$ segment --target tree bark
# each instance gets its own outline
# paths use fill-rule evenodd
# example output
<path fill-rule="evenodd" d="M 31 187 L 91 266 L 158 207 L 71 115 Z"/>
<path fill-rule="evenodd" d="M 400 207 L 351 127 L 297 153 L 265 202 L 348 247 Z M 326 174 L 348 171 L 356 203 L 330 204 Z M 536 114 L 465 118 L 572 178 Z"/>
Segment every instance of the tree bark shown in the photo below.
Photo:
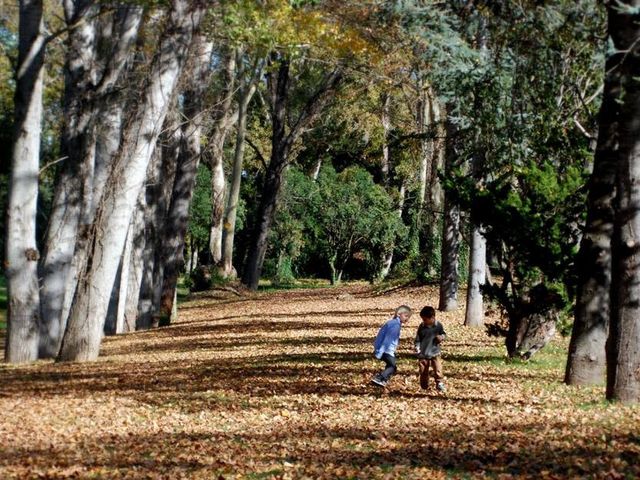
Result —
<path fill-rule="evenodd" d="M 602 102 L 599 113 L 599 130 L 592 175 L 589 180 L 589 189 L 587 201 L 587 218 L 576 264 L 578 271 L 578 282 L 574 320 L 565 373 L 565 383 L 572 385 L 590 385 L 602 383 L 606 375 L 606 352 L 605 348 L 608 332 L 610 309 L 611 267 L 611 242 L 614 218 L 613 201 L 615 194 L 615 178 L 618 158 L 619 124 L 620 107 L 616 100 L 621 94 L 617 69 L 621 57 L 615 55 L 608 57 L 605 68 L 605 79 Z"/>
<path fill-rule="evenodd" d="M 194 30 L 198 27 L 204 8 L 200 5 L 192 5 L 186 0 L 173 0 L 166 28 L 159 45 L 159 50 L 152 64 L 146 87 L 142 91 L 140 105 L 124 137 L 123 148 L 110 177 L 109 182 L 90 233 L 88 261 L 79 280 L 58 360 L 63 361 L 76 361 L 95 360 L 98 356 L 102 330 L 112 286 L 115 279 L 119 258 L 123 251 L 128 227 L 135 207 L 138 194 L 144 182 L 148 164 L 154 148 L 179 76 L 181 72 Z"/>
<path fill-rule="evenodd" d="M 209 249 L 211 254 L 213 264 L 219 266 L 222 261 L 222 247 L 224 227 L 225 195 L 226 183 L 224 169 L 224 147 L 229 130 L 237 119 L 237 112 L 232 112 L 232 102 L 234 94 L 236 71 L 236 52 L 228 51 L 226 60 L 224 80 L 225 86 L 218 101 L 219 108 L 214 117 L 215 126 L 211 139 L 211 192 L 212 212 Z"/>
<path fill-rule="evenodd" d="M 67 1 L 64 6 L 68 26 L 80 25 L 70 31 L 65 69 L 65 124 L 62 141 L 62 150 L 67 159 L 57 183 L 41 267 L 43 276 L 41 308 L 43 320 L 41 327 L 40 356 L 46 358 L 57 355 L 77 282 L 78 271 L 84 260 L 86 229 L 93 219 L 104 188 L 105 181 L 120 143 L 122 106 L 116 87 L 122 76 L 130 49 L 135 41 L 142 16 L 142 8 L 133 6 L 120 7 L 111 18 L 101 23 L 92 18 L 96 8 L 91 1 L 75 2 Z M 95 51 L 98 43 L 101 47 L 99 56 Z"/>
<path fill-rule="evenodd" d="M 192 80 L 189 87 L 184 94 L 184 115 L 187 121 L 183 124 L 180 148 L 170 205 L 163 231 L 162 252 L 161 256 L 164 267 L 159 314 L 161 325 L 169 324 L 173 316 L 174 302 L 179 274 L 184 262 L 183 258 L 185 239 L 188 223 L 190 205 L 201 155 L 201 141 L 204 105 L 202 100 L 210 81 L 210 63 L 213 46 L 211 42 L 207 42 L 204 36 L 197 35 L 194 41 L 195 58 L 193 68 L 190 72 Z"/>
<path fill-rule="evenodd" d="M 236 278 L 237 272 L 233 265 L 233 254 L 235 235 L 235 229 L 242 177 L 243 164 L 248 113 L 248 106 L 256 90 L 256 82 L 261 72 L 261 68 L 256 71 L 250 73 L 252 76 L 247 84 L 242 88 L 240 96 L 238 100 L 238 118 L 236 140 L 232 172 L 231 176 L 224 221 L 224 230 L 222 250 L 222 273 L 225 278 Z"/>
<path fill-rule="evenodd" d="M 607 398 L 625 403 L 635 403 L 640 401 L 640 266 L 637 261 L 640 251 L 640 192 L 637 186 L 640 182 L 640 86 L 637 81 L 640 76 L 640 14 L 636 13 L 640 7 L 640 0 L 628 0 L 608 5 L 609 34 L 615 48 L 611 62 L 615 62 L 615 69 L 607 71 L 606 81 L 614 84 L 615 98 L 619 106 L 617 131 L 618 149 L 614 227 L 612 242 L 612 274 L 610 331 L 607 343 Z"/>
<path fill-rule="evenodd" d="M 138 322 L 140 293 L 144 271 L 145 224 L 144 218 L 144 214 L 146 207 L 145 192 L 143 188 L 140 193 L 138 200 L 137 206 L 132 219 L 127 237 L 127 243 L 130 244 L 130 263 L 128 271 L 126 295 L 124 298 L 124 307 L 123 318 L 117 321 L 122 324 L 123 332 L 135 331 Z"/>
<path fill-rule="evenodd" d="M 63 169 L 57 182 L 41 268 L 43 273 L 41 304 L 41 316 L 39 357 L 52 359 L 58 352 L 64 326 L 62 316 L 64 301 L 68 286 L 69 274 L 76 244 L 79 224 L 83 206 L 88 200 L 83 197 L 89 194 L 86 188 L 88 183 L 93 181 L 93 148 L 95 138 L 92 131 L 91 111 L 93 107 L 89 105 L 89 93 L 95 82 L 94 60 L 96 36 L 95 20 L 86 20 L 86 16 L 96 9 L 88 1 L 74 2 L 67 0 L 63 2 L 67 27 L 72 26 L 84 19 L 77 27 L 70 30 L 66 46 L 67 50 L 64 70 L 65 82 L 63 109 L 65 122 L 63 128 L 61 143 L 61 152 L 66 158 Z"/>
<path fill-rule="evenodd" d="M 144 246 L 142 252 L 143 273 L 139 295 L 138 316 L 136 323 L 136 329 L 147 329 L 157 327 L 159 320 L 160 301 L 164 268 L 162 257 L 165 241 L 164 234 L 178 160 L 181 153 L 182 137 L 182 130 L 181 115 L 175 108 L 177 104 L 173 103 L 173 110 L 166 116 L 159 143 L 155 150 L 147 172 L 147 182 L 145 188 L 145 211 Z"/>
<path fill-rule="evenodd" d="M 442 240 L 441 269 L 439 304 L 439 310 L 444 311 L 450 311 L 458 308 L 457 291 L 458 293 L 458 273 L 460 238 L 460 214 L 459 207 L 452 202 L 449 195 L 445 195 L 444 218 Z M 455 127 L 449 122 L 447 122 L 446 157 L 446 165 L 448 169 L 452 167 L 457 160 L 455 157 L 456 153 L 455 145 L 456 139 Z"/>
<path fill-rule="evenodd" d="M 39 256 L 36 243 L 36 220 L 42 112 L 43 70 L 45 43 L 43 33 L 43 5 L 41 0 L 20 0 L 19 5 L 19 22 L 18 57 L 15 98 L 15 128 L 7 216 L 6 247 L 6 271 L 8 290 L 8 324 L 5 353 L 5 361 L 13 363 L 28 362 L 36 359 L 38 351 L 39 297 L 37 262 Z"/>
<path fill-rule="evenodd" d="M 467 287 L 467 293 L 465 319 L 464 325 L 472 327 L 480 327 L 484 325 L 484 310 L 483 297 L 481 288 L 485 284 L 486 274 L 486 240 L 480 228 L 475 226 L 472 229 L 472 235 L 470 248 L 469 269 L 469 273 Z"/>

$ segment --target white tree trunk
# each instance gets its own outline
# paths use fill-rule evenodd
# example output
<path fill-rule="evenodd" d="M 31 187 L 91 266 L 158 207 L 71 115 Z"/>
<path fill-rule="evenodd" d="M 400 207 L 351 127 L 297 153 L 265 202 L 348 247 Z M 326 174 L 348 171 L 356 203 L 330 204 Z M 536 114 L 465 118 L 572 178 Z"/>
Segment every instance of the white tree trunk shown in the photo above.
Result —
<path fill-rule="evenodd" d="M 68 80 L 65 94 L 68 98 L 65 106 L 67 123 L 63 142 L 68 158 L 58 181 L 47 234 L 45 254 L 41 266 L 43 278 L 41 308 L 43 320 L 41 326 L 40 357 L 54 357 L 58 353 L 77 282 L 78 271 L 86 258 L 86 245 L 77 239 L 80 225 L 83 232 L 92 221 L 120 142 L 122 107 L 120 100 L 113 90 L 121 78 L 130 49 L 136 38 L 142 15 L 142 9 L 134 6 L 119 8 L 113 16 L 100 21 L 92 18 L 95 12 L 92 2 L 67 2 L 65 8 L 68 25 L 79 25 L 70 33 L 68 58 L 66 66 Z M 103 55 L 95 55 L 96 34 L 103 48 L 99 50 Z M 101 27 L 96 30 L 96 23 Z"/>
<path fill-rule="evenodd" d="M 136 203 L 137 198 L 145 179 L 147 168 L 190 45 L 194 29 L 198 26 L 203 12 L 200 6 L 191 9 L 188 0 L 173 0 L 171 4 L 170 17 L 157 54 L 152 64 L 147 86 L 141 93 L 140 106 L 125 135 L 123 148 L 111 176 L 91 231 L 89 259 L 79 280 L 67 327 L 58 359 L 62 361 L 78 361 L 95 360 L 98 356 L 103 326 L 120 256 L 123 252 L 128 228 Z"/>
<path fill-rule="evenodd" d="M 224 276 L 228 278 L 236 278 L 237 272 L 233 265 L 233 255 L 235 232 L 235 228 L 242 176 L 247 120 L 247 113 L 248 105 L 256 89 L 253 83 L 244 89 L 239 100 L 238 119 L 236 141 L 233 166 L 227 203 L 224 224 L 223 249 L 222 267 Z M 319 166 L 317 169 L 319 173 Z"/>
<path fill-rule="evenodd" d="M 38 348 L 39 294 L 37 265 L 38 253 L 36 242 L 36 221 L 42 113 L 44 44 L 42 16 L 43 12 L 42 1 L 20 0 L 19 51 L 15 100 L 15 129 L 7 215 L 6 248 L 6 272 L 8 288 L 8 326 L 5 353 L 5 360 L 12 363 L 27 362 L 37 359 Z"/>
<path fill-rule="evenodd" d="M 67 46 L 65 66 L 64 118 L 65 122 L 62 135 L 62 152 L 67 158 L 57 183 L 41 267 L 43 273 L 41 303 L 40 349 L 39 354 L 43 359 L 57 356 L 64 327 L 63 312 L 65 296 L 73 295 L 73 291 L 68 292 L 68 279 L 77 239 L 79 222 L 85 205 L 90 202 L 91 189 L 86 185 L 93 180 L 93 156 L 92 111 L 86 105 L 87 92 L 95 83 L 94 59 L 96 34 L 95 20 L 85 20 L 70 31 Z M 68 0 L 64 2 L 66 22 L 68 26 L 73 25 L 95 8 L 87 8 L 86 2 L 75 3 Z"/>
<path fill-rule="evenodd" d="M 212 211 L 209 248 L 213 265 L 220 265 L 222 261 L 222 245 L 224 229 L 225 197 L 226 184 L 224 170 L 224 146 L 229 129 L 237 121 L 238 112 L 232 112 L 231 107 L 235 85 L 236 63 L 236 52 L 229 52 L 225 64 L 225 82 L 226 86 L 223 90 L 219 102 L 220 106 L 214 117 L 215 127 L 211 139 L 211 193 Z"/>
<path fill-rule="evenodd" d="M 145 228 L 144 215 L 145 209 L 144 188 L 138 199 L 138 205 L 134 213 L 130 227 L 130 232 L 127 240 L 131 242 L 131 248 L 129 274 L 127 281 L 127 287 L 124 310 L 124 317 L 122 320 L 123 328 L 123 332 L 128 332 L 136 330 L 139 313 L 139 303 L 142 280 L 144 271 L 143 258 L 145 243 Z"/>
<path fill-rule="evenodd" d="M 212 164 L 211 177 L 211 187 L 212 217 L 210 233 L 210 242 L 209 247 L 212 259 L 212 263 L 216 265 L 220 264 L 222 260 L 222 243 L 224 228 L 223 222 L 224 218 L 225 190 L 226 188 L 223 153 L 224 149 L 224 139 L 222 139 L 220 144 L 214 147 L 214 160 Z"/>
<path fill-rule="evenodd" d="M 480 228 L 473 227 L 470 249 L 469 268 L 469 274 L 468 279 L 465 320 L 464 325 L 474 327 L 480 327 L 484 325 L 484 310 L 483 297 L 481 289 L 486 280 L 486 240 Z"/>

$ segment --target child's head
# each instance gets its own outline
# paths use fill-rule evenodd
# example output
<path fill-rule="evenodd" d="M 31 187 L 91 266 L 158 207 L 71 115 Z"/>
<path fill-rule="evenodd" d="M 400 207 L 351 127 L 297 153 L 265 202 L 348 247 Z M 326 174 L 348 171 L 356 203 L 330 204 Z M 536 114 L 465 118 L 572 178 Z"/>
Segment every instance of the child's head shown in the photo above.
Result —
<path fill-rule="evenodd" d="M 410 307 L 405 305 L 402 305 L 395 310 L 395 316 L 398 317 L 403 324 L 407 322 L 411 316 L 412 315 L 412 311 Z"/>
<path fill-rule="evenodd" d="M 435 310 L 432 306 L 424 306 L 420 312 L 420 316 L 424 324 L 430 326 L 434 324 L 435 324 L 435 319 L 436 315 Z"/>

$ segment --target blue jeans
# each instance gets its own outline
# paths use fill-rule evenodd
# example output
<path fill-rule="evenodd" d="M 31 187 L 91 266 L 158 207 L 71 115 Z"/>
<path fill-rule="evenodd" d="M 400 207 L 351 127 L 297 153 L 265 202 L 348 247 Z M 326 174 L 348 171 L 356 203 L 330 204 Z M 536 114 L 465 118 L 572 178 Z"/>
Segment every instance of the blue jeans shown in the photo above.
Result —
<path fill-rule="evenodd" d="M 391 376 L 395 374 L 397 370 L 397 359 L 392 355 L 386 353 L 382 355 L 381 360 L 385 362 L 385 368 L 380 375 L 385 381 L 389 380 Z"/>

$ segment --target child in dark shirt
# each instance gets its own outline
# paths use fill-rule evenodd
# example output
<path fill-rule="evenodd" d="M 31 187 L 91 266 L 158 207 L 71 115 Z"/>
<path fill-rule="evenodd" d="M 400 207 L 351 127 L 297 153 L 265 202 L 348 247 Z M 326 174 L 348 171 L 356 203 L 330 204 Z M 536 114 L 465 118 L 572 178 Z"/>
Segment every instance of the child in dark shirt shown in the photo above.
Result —
<path fill-rule="evenodd" d="M 420 315 L 422 322 L 418 328 L 415 340 L 415 347 L 418 358 L 420 381 L 420 385 L 422 389 L 428 389 L 429 370 L 433 370 L 433 374 L 436 385 L 436 389 L 441 392 L 445 391 L 444 378 L 442 369 L 441 352 L 441 343 L 446 338 L 446 334 L 441 323 L 436 320 L 435 309 L 430 306 L 426 306 L 421 310 Z"/>

